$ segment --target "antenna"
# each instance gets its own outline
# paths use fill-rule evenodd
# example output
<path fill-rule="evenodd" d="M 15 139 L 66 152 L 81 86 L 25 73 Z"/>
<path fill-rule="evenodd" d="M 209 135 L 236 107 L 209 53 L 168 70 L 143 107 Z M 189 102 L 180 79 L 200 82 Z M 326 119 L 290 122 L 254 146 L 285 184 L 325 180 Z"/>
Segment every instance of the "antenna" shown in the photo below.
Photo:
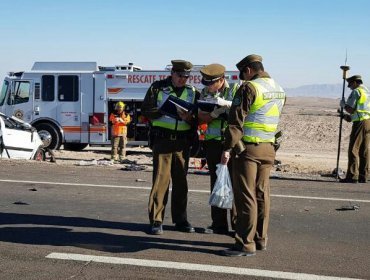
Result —
<path fill-rule="evenodd" d="M 338 150 L 337 155 L 336 174 L 336 179 L 338 180 L 340 179 L 339 174 L 339 165 L 340 153 L 341 143 L 342 125 L 344 113 L 343 112 L 343 107 L 341 107 L 340 110 L 340 120 L 339 131 Z M 343 75 L 342 73 L 343 83 L 342 96 L 341 100 L 344 102 L 345 101 L 344 97 L 345 89 L 346 75 L 347 71 L 351 68 L 348 66 L 347 65 L 347 48 L 346 50 L 345 65 L 340 66 L 340 69 L 342 69 Z"/>

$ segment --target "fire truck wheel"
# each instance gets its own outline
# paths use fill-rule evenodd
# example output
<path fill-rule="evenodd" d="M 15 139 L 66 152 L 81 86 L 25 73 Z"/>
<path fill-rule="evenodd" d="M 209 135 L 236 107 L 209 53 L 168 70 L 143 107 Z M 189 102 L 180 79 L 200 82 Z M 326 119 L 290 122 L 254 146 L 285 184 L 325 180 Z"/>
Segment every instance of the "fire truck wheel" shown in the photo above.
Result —
<path fill-rule="evenodd" d="M 57 130 L 54 125 L 47 123 L 39 123 L 41 124 L 36 124 L 35 127 L 37 130 L 40 137 L 43 142 L 44 146 L 44 148 L 48 148 L 51 150 L 55 150 L 60 148 L 61 144 L 61 138 Z"/>
<path fill-rule="evenodd" d="M 36 152 L 34 156 L 34 160 L 39 161 L 45 161 L 45 153 L 43 149 L 41 148 L 39 148 Z"/>

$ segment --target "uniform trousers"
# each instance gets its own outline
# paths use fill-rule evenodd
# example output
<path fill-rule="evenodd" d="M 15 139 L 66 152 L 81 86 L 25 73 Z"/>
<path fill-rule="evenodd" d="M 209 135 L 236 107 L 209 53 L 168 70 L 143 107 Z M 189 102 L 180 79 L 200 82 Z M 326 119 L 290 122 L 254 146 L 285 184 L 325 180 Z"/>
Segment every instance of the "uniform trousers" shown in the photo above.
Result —
<path fill-rule="evenodd" d="M 216 165 L 220 163 L 221 156 L 223 151 L 223 146 L 221 140 L 205 140 L 203 143 L 206 153 L 206 158 L 209 171 L 210 175 L 210 189 L 212 193 L 215 183 L 217 179 L 216 170 L 217 169 Z M 222 209 L 217 207 L 211 206 L 211 213 L 212 223 L 211 227 L 217 229 L 224 229 L 228 230 L 228 220 L 227 215 L 228 209 Z M 234 229 L 235 225 L 236 217 L 236 210 L 234 204 L 233 207 L 230 211 L 231 228 Z M 229 161 L 228 168 L 231 176 L 232 172 L 232 161 Z"/>
<path fill-rule="evenodd" d="M 189 140 L 186 138 L 171 140 L 163 138 L 155 138 L 152 150 L 153 150 L 153 182 L 148 205 L 149 220 L 152 225 L 155 222 L 163 222 L 165 213 L 165 209 L 168 199 L 170 181 L 172 181 L 171 204 L 171 208 L 172 222 L 181 224 L 187 220 L 187 201 L 188 191 L 187 176 L 189 157 Z"/>
<path fill-rule="evenodd" d="M 347 171 L 346 178 L 351 179 L 365 181 L 366 183 L 368 176 L 369 154 L 370 130 L 370 119 L 361 121 L 353 122 L 352 128 L 350 136 L 350 140 L 348 152 L 348 166 Z"/>
<path fill-rule="evenodd" d="M 273 145 L 269 143 L 251 144 L 247 143 L 244 151 L 236 157 L 233 157 L 233 188 L 235 200 L 235 205 L 237 213 L 235 232 L 235 245 L 237 249 L 253 252 L 256 250 L 256 243 L 261 246 L 267 246 L 267 232 L 269 223 L 270 201 L 270 185 L 269 180 L 270 172 L 274 162 L 275 156 L 275 151 Z"/>
<path fill-rule="evenodd" d="M 127 139 L 126 135 L 121 135 L 119 136 L 112 136 L 111 139 L 111 143 L 112 147 L 111 152 L 111 159 L 116 160 L 120 159 L 121 160 L 125 159 L 126 155 L 126 151 L 125 146 L 126 148 Z"/>

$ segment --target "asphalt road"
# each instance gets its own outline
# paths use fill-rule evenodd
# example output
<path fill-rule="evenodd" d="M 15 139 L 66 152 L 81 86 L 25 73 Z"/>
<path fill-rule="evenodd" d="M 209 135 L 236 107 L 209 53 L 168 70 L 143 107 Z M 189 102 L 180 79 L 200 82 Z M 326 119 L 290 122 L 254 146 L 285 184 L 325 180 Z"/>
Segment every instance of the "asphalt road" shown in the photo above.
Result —
<path fill-rule="evenodd" d="M 1 161 L 0 180 L 0 279 L 226 279 L 318 279 L 330 279 L 347 278 L 370 279 L 370 263 L 369 258 L 370 238 L 370 184 L 340 184 L 326 180 L 284 179 L 271 179 L 272 203 L 268 250 L 251 257 L 232 258 L 220 256 L 219 252 L 232 244 L 234 240 L 230 236 L 202 234 L 200 229 L 210 224 L 210 210 L 208 206 L 208 176 L 189 174 L 189 193 L 188 214 L 189 220 L 196 228 L 197 233 L 189 234 L 176 232 L 171 222 L 169 206 L 166 215 L 163 236 L 148 235 L 147 204 L 151 181 L 151 172 L 121 171 L 120 167 L 78 166 L 62 166 L 50 163 L 40 163 Z M 358 210 L 339 210 L 344 206 Z"/>

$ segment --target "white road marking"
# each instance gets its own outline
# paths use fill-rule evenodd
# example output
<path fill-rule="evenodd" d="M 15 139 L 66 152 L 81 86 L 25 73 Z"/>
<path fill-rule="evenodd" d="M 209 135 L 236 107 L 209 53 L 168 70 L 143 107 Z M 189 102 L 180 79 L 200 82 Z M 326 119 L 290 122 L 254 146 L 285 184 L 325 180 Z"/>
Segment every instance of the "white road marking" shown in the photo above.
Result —
<path fill-rule="evenodd" d="M 107 188 L 133 189 L 147 190 L 151 190 L 151 187 L 128 186 L 109 185 L 101 184 L 93 184 L 75 183 L 53 182 L 37 181 L 15 180 L 0 179 L 0 182 L 19 183 L 42 184 L 53 185 L 76 186 L 96 187 Z M 331 201 L 340 201 L 370 203 L 370 200 L 357 199 L 353 198 L 343 198 L 321 197 L 304 196 L 284 195 L 272 194 L 269 196 L 274 197 L 290 198 L 301 199 L 322 200 Z M 209 190 L 199 190 L 189 189 L 189 192 L 198 193 L 204 193 L 209 194 Z"/>
<path fill-rule="evenodd" d="M 370 203 L 370 200 L 353 199 L 349 198 L 332 198 L 318 197 L 306 196 L 302 196 L 284 195 L 272 194 L 269 196 L 276 197 L 291 198 L 304 199 L 321 200 L 338 201 L 344 201 L 359 202 Z"/>
<path fill-rule="evenodd" d="M 254 269 L 235 267 L 212 265 L 198 264 L 178 262 L 152 260 L 128 258 L 89 255 L 75 254 L 59 253 L 53 252 L 46 256 L 46 258 L 53 259 L 68 260 L 88 262 L 93 262 L 136 266 L 156 268 L 160 268 L 184 270 L 231 274 L 249 276 L 264 277 L 280 279 L 314 280 L 335 280 L 356 279 L 354 278 L 348 278 L 310 274 L 300 273 L 286 272 Z"/>

